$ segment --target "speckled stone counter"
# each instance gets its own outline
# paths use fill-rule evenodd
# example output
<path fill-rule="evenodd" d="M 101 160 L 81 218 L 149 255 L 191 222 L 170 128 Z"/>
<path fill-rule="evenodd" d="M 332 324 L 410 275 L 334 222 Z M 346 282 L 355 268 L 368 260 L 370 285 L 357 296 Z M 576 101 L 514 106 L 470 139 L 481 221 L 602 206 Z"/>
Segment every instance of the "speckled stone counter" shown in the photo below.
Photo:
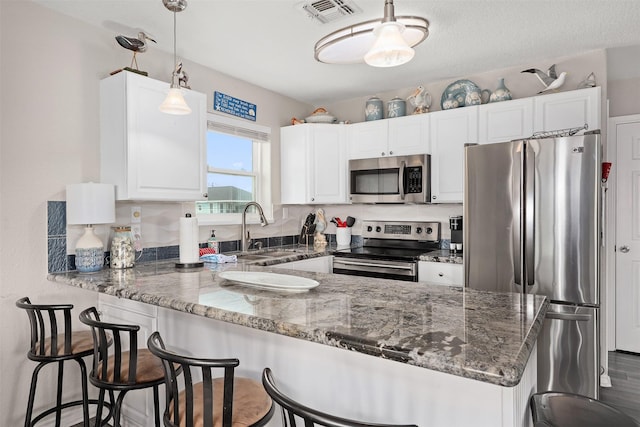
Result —
<path fill-rule="evenodd" d="M 223 280 L 217 273 L 230 270 L 286 272 L 278 266 L 260 266 L 253 263 L 207 264 L 202 268 L 187 270 L 176 269 L 173 262 L 159 262 L 122 270 L 106 270 L 91 274 L 67 273 L 49 274 L 49 280 L 213 319 L 371 355 L 475 380 L 508 387 L 518 384 L 541 327 L 548 304 L 547 300 L 540 296 L 491 293 L 460 288 L 350 276 L 286 270 L 287 273 L 317 280 L 320 286 L 308 291 L 294 293 L 263 290 Z M 307 251 L 278 261 L 291 261 L 325 255 Z"/>
<path fill-rule="evenodd" d="M 463 258 L 460 253 L 453 253 L 448 250 L 442 249 L 444 250 L 437 250 L 426 253 L 420 256 L 420 261 L 441 262 L 448 263 L 463 264 Z"/>

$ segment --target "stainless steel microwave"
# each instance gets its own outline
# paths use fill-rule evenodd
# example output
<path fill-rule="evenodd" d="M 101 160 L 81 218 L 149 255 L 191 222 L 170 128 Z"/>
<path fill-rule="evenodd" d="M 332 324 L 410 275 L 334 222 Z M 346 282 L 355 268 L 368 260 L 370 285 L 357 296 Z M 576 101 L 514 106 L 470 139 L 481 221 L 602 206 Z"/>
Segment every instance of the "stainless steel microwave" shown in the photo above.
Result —
<path fill-rule="evenodd" d="M 430 191 L 430 154 L 402 156 L 349 160 L 350 198 L 353 203 L 429 203 L 431 198 Z"/>

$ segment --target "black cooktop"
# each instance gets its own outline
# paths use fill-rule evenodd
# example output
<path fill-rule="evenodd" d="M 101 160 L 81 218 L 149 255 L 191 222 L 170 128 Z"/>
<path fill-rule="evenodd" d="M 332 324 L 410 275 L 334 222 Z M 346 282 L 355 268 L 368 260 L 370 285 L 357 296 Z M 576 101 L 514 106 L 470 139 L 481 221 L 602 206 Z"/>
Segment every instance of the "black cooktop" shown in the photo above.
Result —
<path fill-rule="evenodd" d="M 417 249 L 401 248 L 369 247 L 360 247 L 356 248 L 344 249 L 336 250 L 333 255 L 339 257 L 354 258 L 367 259 L 411 261 L 418 260 L 421 255 L 437 249 L 433 247 L 426 247 Z"/>

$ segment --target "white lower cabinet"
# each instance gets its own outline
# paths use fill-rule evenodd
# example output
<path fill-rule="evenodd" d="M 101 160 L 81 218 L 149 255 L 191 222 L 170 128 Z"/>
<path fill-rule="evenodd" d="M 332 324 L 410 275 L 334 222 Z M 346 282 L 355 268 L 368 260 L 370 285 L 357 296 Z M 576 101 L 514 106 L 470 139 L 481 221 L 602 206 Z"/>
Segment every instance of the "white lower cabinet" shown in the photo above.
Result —
<path fill-rule="evenodd" d="M 306 204 L 347 203 L 347 169 L 345 131 L 344 125 L 324 124 L 303 124 L 281 128 L 281 139 L 280 143 L 281 157 L 281 204 Z"/>
<path fill-rule="evenodd" d="M 423 261 L 419 261 L 418 266 L 418 282 L 426 282 L 434 284 L 449 285 L 464 286 L 463 271 L 463 264 Z"/>
<path fill-rule="evenodd" d="M 138 338 L 138 348 L 147 348 L 146 343 L 148 338 L 153 332 L 158 330 L 158 307 L 151 305 L 126 299 L 119 298 L 101 293 L 98 297 L 98 308 L 101 320 L 114 323 L 139 325 Z M 148 427 L 154 426 L 154 411 L 153 388 L 127 392 L 122 405 L 122 416 L 121 421 L 123 426 Z M 159 393 L 162 402 L 164 402 L 164 385 L 160 385 Z M 161 417 L 162 418 L 163 405 L 161 406 Z M 122 344 L 128 345 L 128 342 Z"/>
<path fill-rule="evenodd" d="M 332 273 L 332 268 L 333 256 L 323 256 L 321 257 L 311 258 L 302 260 L 289 262 L 276 265 L 274 268 L 290 269 L 292 270 L 312 272 L 325 273 Z"/>

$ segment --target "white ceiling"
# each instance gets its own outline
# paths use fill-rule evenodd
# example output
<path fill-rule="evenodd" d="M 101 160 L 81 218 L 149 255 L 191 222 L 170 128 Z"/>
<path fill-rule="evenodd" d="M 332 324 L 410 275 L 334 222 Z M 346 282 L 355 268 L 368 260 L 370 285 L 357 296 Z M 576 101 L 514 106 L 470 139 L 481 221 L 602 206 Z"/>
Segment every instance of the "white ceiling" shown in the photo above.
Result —
<path fill-rule="evenodd" d="M 416 48 L 416 56 L 411 62 L 399 67 L 380 69 L 361 64 L 351 65 L 329 65 L 316 62 L 313 55 L 314 42 L 334 30 L 366 20 L 382 18 L 384 0 L 352 0 L 363 12 L 324 25 L 308 17 L 302 9 L 303 2 L 295 0 L 189 0 L 187 10 L 177 14 L 178 38 L 178 56 L 235 77 L 313 105 L 358 97 L 435 81 L 458 78 L 491 70 L 525 64 L 529 67 L 546 68 L 545 59 L 572 55 L 603 48 L 640 45 L 640 0 L 627 0 L 395 0 L 395 15 L 413 15 L 430 20 L 430 36 Z M 160 0 L 35 0 L 40 4 L 119 34 L 135 36 L 140 29 L 154 36 L 158 43 L 148 48 L 173 52 L 173 17 Z"/>

